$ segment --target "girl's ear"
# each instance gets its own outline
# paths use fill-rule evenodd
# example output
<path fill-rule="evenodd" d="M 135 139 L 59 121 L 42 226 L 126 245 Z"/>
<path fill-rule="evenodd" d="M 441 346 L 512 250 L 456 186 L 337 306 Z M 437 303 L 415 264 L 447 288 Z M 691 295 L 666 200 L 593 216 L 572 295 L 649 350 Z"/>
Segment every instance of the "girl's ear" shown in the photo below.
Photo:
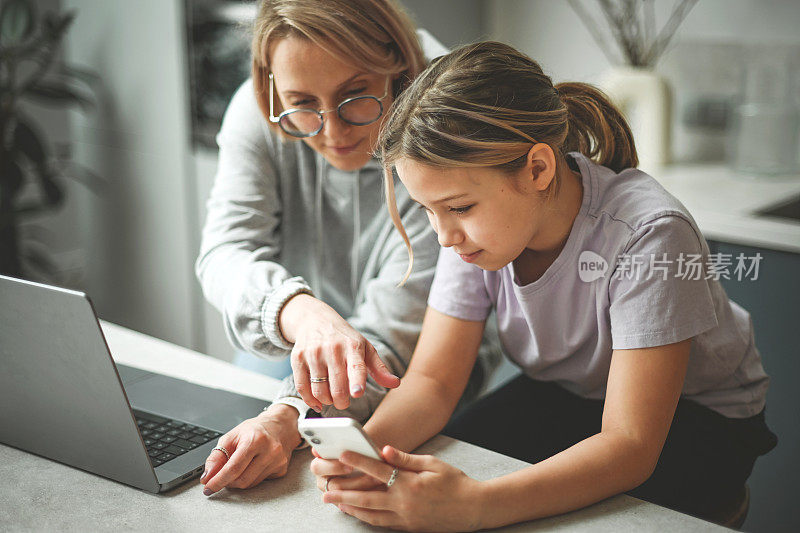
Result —
<path fill-rule="evenodd" d="M 552 148 L 547 143 L 537 143 L 528 152 L 525 170 L 525 177 L 533 187 L 536 190 L 540 192 L 547 190 L 554 178 L 556 173 L 556 158 Z"/>

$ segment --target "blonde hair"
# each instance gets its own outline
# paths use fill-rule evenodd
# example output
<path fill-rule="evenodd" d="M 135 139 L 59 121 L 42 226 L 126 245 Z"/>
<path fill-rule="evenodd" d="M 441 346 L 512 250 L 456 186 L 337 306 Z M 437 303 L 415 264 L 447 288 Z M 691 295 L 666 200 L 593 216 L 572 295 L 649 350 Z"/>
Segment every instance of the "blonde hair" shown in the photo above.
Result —
<path fill-rule="evenodd" d="M 394 202 L 394 190 L 391 165 L 402 157 L 436 167 L 493 167 L 511 173 L 525 166 L 530 148 L 537 143 L 547 143 L 557 155 L 557 168 L 566 164 L 565 154 L 574 151 L 582 153 L 598 163 L 617 171 L 639 165 L 631 131 L 623 116 L 602 92 L 590 85 L 582 83 L 563 83 L 554 86 L 550 78 L 544 74 L 538 63 L 510 46 L 496 42 L 482 42 L 465 46 L 435 60 L 394 103 L 391 113 L 383 125 L 377 145 L 385 170 L 386 197 L 391 218 L 406 244 L 409 254 L 409 266 L 401 285 L 409 277 L 413 264 L 413 251 Z M 554 195 L 558 193 L 559 181 L 554 179 L 549 192 Z"/>
<path fill-rule="evenodd" d="M 352 67 L 371 73 L 384 74 L 400 74 L 394 88 L 395 97 L 425 68 L 425 61 L 412 21 L 404 11 L 391 0 L 262 0 L 253 27 L 253 36 L 251 44 L 252 60 L 252 75 L 256 97 L 262 113 L 265 117 L 269 117 L 269 99 L 270 47 L 279 40 L 291 36 L 299 36 L 307 39 Z M 276 115 L 282 111 L 280 102 L 276 100 Z"/>

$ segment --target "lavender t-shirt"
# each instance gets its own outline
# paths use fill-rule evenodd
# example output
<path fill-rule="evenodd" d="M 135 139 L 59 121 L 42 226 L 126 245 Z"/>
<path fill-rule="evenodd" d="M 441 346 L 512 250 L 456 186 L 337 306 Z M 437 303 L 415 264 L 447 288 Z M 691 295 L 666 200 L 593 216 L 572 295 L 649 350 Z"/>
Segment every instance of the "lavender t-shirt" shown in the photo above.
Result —
<path fill-rule="evenodd" d="M 538 280 L 520 286 L 512 263 L 494 273 L 463 262 L 450 248 L 442 248 L 428 302 L 431 307 L 449 316 L 472 321 L 484 321 L 495 307 L 499 332 L 506 354 L 532 379 L 552 381 L 581 396 L 594 399 L 604 398 L 613 350 L 659 346 L 693 338 L 682 395 L 729 417 L 744 418 L 762 411 L 769 381 L 754 343 L 752 324 L 748 313 L 728 298 L 718 280 L 720 276 L 742 275 L 736 264 L 726 265 L 709 256 L 708 246 L 686 208 L 649 175 L 631 168 L 617 174 L 575 152 L 571 156 L 583 180 L 583 201 L 563 251 Z"/>

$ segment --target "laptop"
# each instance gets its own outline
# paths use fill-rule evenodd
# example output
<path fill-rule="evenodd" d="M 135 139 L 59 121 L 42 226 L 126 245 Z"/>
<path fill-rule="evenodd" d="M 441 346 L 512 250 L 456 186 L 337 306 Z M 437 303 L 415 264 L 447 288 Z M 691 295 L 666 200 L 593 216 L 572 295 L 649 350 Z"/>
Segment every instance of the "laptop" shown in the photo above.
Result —
<path fill-rule="evenodd" d="M 153 493 L 167 491 L 201 474 L 207 457 L 220 436 L 244 420 L 258 414 L 269 402 L 114 363 L 90 299 L 83 293 L 0 275 L 0 442 Z"/>

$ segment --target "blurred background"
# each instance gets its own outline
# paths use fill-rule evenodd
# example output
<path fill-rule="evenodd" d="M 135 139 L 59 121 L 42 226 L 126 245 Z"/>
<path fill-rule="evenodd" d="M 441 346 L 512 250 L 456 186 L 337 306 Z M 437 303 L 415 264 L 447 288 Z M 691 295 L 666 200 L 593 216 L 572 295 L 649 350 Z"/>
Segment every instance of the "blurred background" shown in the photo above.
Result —
<path fill-rule="evenodd" d="M 51 177 L 64 196 L 17 218 L 24 276 L 88 292 L 101 318 L 229 361 L 234 353 L 223 332 L 220 314 L 205 302 L 193 272 L 208 194 L 216 169 L 216 135 L 228 100 L 249 72 L 248 23 L 255 14 L 255 2 L 209 0 L 33 0 L 36 14 L 73 12 L 75 16 L 53 58 L 50 89 L 20 103 L 58 167 Z M 790 152 L 785 173 L 796 173 L 797 152 L 798 63 L 800 59 L 800 2 L 789 0 L 700 0 L 687 14 L 653 68 L 669 91 L 664 145 L 669 149 L 660 164 L 673 167 L 705 165 L 726 169 L 744 165 L 730 149 L 739 141 L 737 115 L 754 94 L 774 93 L 788 115 L 779 156 Z M 449 47 L 483 39 L 505 41 L 537 59 L 556 82 L 570 80 L 603 83 L 615 67 L 580 14 L 603 25 L 596 1 L 560 2 L 545 0 L 402 0 L 415 21 Z M 783 396 L 770 391 L 768 418 L 782 441 L 773 453 L 761 460 L 751 480 L 753 500 L 745 531 L 798 531 L 800 515 L 794 500 L 800 495 L 790 474 L 799 472 L 800 444 L 792 411 L 800 400 L 795 391 L 798 349 L 797 322 L 799 254 L 780 251 L 786 274 L 769 290 L 726 287 L 755 316 L 757 341 L 774 384 L 779 375 L 788 381 Z M 657 20 L 667 21 L 675 2 L 657 0 L 652 3 Z M 34 182 L 21 197 L 40 195 Z M 777 301 L 765 305 L 764 294 L 776 294 Z"/>

